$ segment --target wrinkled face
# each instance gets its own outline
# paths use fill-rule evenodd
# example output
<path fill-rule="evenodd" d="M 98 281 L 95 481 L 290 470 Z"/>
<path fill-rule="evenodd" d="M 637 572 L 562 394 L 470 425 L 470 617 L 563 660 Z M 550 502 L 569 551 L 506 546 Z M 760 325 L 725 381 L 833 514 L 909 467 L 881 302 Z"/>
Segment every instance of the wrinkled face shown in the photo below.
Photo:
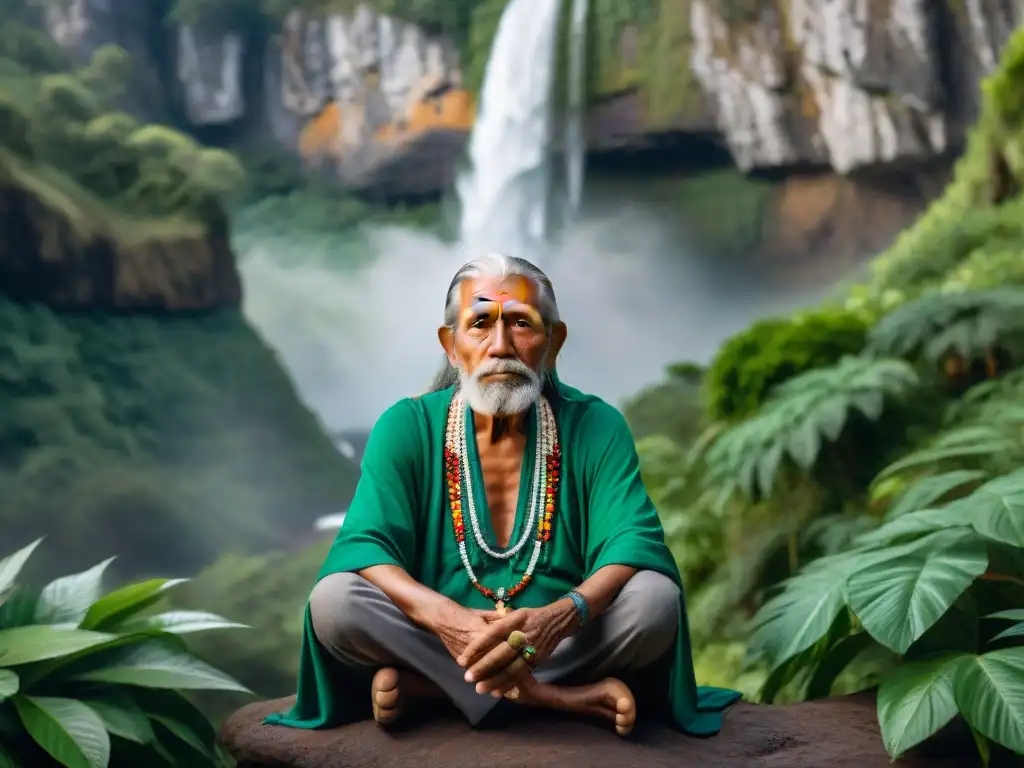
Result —
<path fill-rule="evenodd" d="M 463 394 L 473 411 L 489 415 L 505 415 L 523 412 L 540 396 L 542 371 L 549 360 L 553 361 L 564 339 L 564 327 L 560 323 L 551 329 L 545 328 L 539 309 L 539 291 L 531 281 L 519 275 L 507 278 L 477 278 L 464 281 L 460 286 L 460 310 L 454 334 L 446 329 L 441 330 L 440 337 L 450 361 L 460 372 Z"/>

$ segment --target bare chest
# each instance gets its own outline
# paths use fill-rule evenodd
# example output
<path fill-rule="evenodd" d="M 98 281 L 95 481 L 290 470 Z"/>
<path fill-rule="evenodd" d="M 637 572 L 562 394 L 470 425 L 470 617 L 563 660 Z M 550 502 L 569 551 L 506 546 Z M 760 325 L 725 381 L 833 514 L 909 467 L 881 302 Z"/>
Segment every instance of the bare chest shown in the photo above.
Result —
<path fill-rule="evenodd" d="M 481 473 L 492 529 L 495 534 L 496 544 L 500 547 L 506 547 L 510 541 L 515 522 L 520 490 L 520 476 L 522 468 L 524 441 L 511 441 L 494 445 L 478 446 Z"/>

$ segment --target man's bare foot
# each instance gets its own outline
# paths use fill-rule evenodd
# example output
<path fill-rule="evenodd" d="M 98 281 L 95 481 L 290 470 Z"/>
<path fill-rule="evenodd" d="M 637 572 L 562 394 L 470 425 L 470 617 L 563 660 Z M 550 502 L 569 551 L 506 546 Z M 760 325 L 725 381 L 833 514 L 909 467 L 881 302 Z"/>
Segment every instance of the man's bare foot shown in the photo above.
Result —
<path fill-rule="evenodd" d="M 525 688 L 520 688 L 519 695 L 511 700 L 519 703 L 598 717 L 614 723 L 616 732 L 621 736 L 627 736 L 633 731 L 636 720 L 636 704 L 634 696 L 626 684 L 616 678 L 607 678 L 599 682 L 580 686 L 561 686 L 537 682 Z"/>
<path fill-rule="evenodd" d="M 398 669 L 391 667 L 386 667 L 377 671 L 373 678 L 371 686 L 371 699 L 373 715 L 376 722 L 383 726 L 391 725 L 399 719 L 404 710 L 403 692 L 401 685 L 401 675 Z"/>
<path fill-rule="evenodd" d="M 387 726 L 396 722 L 406 712 L 406 705 L 412 700 L 420 698 L 436 698 L 444 695 L 436 685 L 412 671 L 385 666 L 376 672 L 371 683 L 371 701 L 374 720 L 380 725 Z"/>

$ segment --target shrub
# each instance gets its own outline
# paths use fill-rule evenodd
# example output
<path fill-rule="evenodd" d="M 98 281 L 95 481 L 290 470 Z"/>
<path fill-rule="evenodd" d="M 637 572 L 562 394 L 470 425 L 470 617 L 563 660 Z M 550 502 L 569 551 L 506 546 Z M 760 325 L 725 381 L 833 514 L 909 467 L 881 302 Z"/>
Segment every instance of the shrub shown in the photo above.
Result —
<path fill-rule="evenodd" d="M 0 561 L 0 726 L 5 734 L 0 744 L 0 763 L 7 765 L 38 765 L 52 760 L 70 768 L 106 766 L 122 759 L 127 765 L 224 765 L 227 760 L 219 753 L 212 726 L 178 691 L 185 690 L 245 691 L 238 682 L 189 654 L 181 636 L 189 633 L 242 626 L 205 612 L 145 613 L 182 580 L 152 579 L 102 594 L 102 578 L 109 559 L 84 572 L 57 579 L 37 592 L 15 582 L 38 541 Z"/>
<path fill-rule="evenodd" d="M 859 315 L 844 310 L 826 309 L 793 317 L 762 320 L 729 339 L 723 344 L 707 371 L 704 380 L 706 404 L 709 416 L 714 420 L 742 418 L 755 412 L 766 400 L 774 387 L 803 372 L 835 363 L 843 356 L 859 353 L 864 347 L 867 329 L 865 322 Z"/>
<path fill-rule="evenodd" d="M 31 138 L 31 121 L 19 104 L 4 94 L 0 93 L 0 146 L 18 156 L 25 159 L 32 159 L 35 153 Z"/>

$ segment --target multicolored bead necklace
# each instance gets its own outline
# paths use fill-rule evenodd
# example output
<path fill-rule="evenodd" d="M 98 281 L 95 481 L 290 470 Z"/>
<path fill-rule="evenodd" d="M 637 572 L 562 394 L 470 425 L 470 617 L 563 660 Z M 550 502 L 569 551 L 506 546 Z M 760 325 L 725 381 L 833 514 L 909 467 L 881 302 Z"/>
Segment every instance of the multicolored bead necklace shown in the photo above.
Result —
<path fill-rule="evenodd" d="M 497 551 L 489 546 L 480 528 L 472 483 L 466 425 L 466 408 L 463 400 L 456 393 L 449 407 L 446 429 L 444 456 L 446 480 L 454 532 L 463 566 L 474 587 L 489 600 L 495 600 L 496 610 L 506 610 L 506 603 L 523 591 L 530 582 L 544 544 L 550 541 L 558 487 L 561 475 L 561 454 L 557 426 L 552 409 L 546 398 L 541 398 L 537 403 L 536 452 L 528 517 L 521 536 L 517 542 L 504 551 Z M 477 544 L 490 558 L 508 561 L 524 548 L 535 530 L 533 547 L 527 569 L 519 582 L 510 588 L 490 589 L 479 582 L 468 557 L 463 514 L 463 507 L 468 510 L 471 529 Z"/>

